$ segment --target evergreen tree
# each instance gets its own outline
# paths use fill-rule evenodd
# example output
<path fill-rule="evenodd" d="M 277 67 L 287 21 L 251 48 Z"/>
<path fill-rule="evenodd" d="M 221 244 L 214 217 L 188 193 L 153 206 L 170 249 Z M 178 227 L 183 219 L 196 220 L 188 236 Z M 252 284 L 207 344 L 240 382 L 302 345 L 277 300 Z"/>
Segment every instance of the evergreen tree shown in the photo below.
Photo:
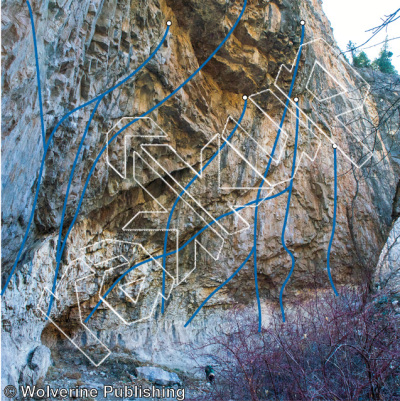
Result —
<path fill-rule="evenodd" d="M 388 50 L 388 48 L 387 37 L 381 50 L 378 58 L 374 60 L 372 64 L 373 68 L 374 68 L 384 73 L 390 74 L 394 74 L 398 72 L 396 70 L 392 63 L 391 57 L 394 56 L 392 52 Z"/>
<path fill-rule="evenodd" d="M 347 50 L 351 53 L 352 59 L 352 64 L 354 67 L 361 68 L 371 67 L 371 62 L 369 59 L 367 55 L 364 51 L 358 52 L 356 43 L 355 43 L 351 41 L 347 44 Z"/>
<path fill-rule="evenodd" d="M 366 53 L 363 51 L 362 51 L 357 55 L 353 56 L 353 66 L 359 68 L 366 68 L 371 67 L 371 62 L 368 57 Z"/>

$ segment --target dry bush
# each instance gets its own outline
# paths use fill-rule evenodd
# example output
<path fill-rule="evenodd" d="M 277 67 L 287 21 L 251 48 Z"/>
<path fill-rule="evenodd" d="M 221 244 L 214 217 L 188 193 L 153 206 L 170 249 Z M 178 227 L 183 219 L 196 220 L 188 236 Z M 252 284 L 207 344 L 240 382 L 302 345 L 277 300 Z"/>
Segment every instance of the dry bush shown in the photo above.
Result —
<path fill-rule="evenodd" d="M 400 400 L 400 315 L 394 309 L 390 298 L 384 294 L 372 296 L 365 290 L 343 289 L 338 297 L 325 293 L 316 291 L 312 299 L 294 306 L 288 314 L 285 324 L 279 314 L 274 315 L 268 328 L 257 333 L 257 322 L 244 315 L 239 309 L 233 311 L 228 325 L 221 325 L 214 336 L 201 345 L 192 346 L 190 352 L 194 360 L 208 360 L 216 371 L 216 382 L 209 392 L 195 399 L 220 401 L 229 400 L 347 400 Z"/>

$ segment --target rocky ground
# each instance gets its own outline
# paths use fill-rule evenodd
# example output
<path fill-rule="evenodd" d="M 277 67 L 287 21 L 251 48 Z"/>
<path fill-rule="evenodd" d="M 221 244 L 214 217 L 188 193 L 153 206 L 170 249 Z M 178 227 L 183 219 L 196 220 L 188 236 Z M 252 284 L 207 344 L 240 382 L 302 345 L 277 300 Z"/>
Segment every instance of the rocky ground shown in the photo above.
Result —
<path fill-rule="evenodd" d="M 182 371 L 176 370 L 172 372 L 161 366 L 148 366 L 130 356 L 125 352 L 115 352 L 104 364 L 96 368 L 78 351 L 74 349 L 61 349 L 52 353 L 52 362 L 49 368 L 45 379 L 41 379 L 37 384 L 37 388 L 44 388 L 48 385 L 52 388 L 78 388 L 97 389 L 99 394 L 97 400 L 133 400 L 141 398 L 129 397 L 121 397 L 117 394 L 111 393 L 104 397 L 104 387 L 110 385 L 117 389 L 123 389 L 127 386 L 131 387 L 152 388 L 152 386 L 160 390 L 169 388 L 176 390 L 185 388 L 185 399 L 189 400 L 200 395 L 207 393 L 210 388 L 204 379 L 196 379 L 187 375 Z M 154 400 L 169 400 L 182 399 L 182 392 L 174 397 L 150 397 L 145 399 Z M 88 401 L 94 398 L 79 398 Z M 51 400 L 62 399 L 52 397 Z"/>

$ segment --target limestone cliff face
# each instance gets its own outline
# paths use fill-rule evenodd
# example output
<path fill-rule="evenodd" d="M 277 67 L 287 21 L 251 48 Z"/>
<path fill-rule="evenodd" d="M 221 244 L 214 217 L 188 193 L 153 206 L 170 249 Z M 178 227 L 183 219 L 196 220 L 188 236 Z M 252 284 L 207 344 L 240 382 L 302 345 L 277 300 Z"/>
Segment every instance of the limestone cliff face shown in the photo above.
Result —
<path fill-rule="evenodd" d="M 315 285 L 330 288 L 325 268 L 333 215 L 333 162 L 332 141 L 338 143 L 343 152 L 338 152 L 338 203 L 336 233 L 332 248 L 331 265 L 335 285 L 358 284 L 373 272 L 397 212 L 394 203 L 399 179 L 398 136 L 392 134 L 400 117 L 394 113 L 390 125 L 378 123 L 385 118 L 385 109 L 399 93 L 398 81 L 389 92 L 377 84 L 377 78 L 366 72 L 356 73 L 325 50 L 336 43 L 319 1 L 275 1 L 249 0 L 244 15 L 231 37 L 203 70 L 169 101 L 121 135 L 101 157 L 90 180 L 78 219 L 69 236 L 58 276 L 61 287 L 51 316 L 58 329 L 46 320 L 37 308 L 47 309 L 48 295 L 43 288 L 51 289 L 56 265 L 57 238 L 64 198 L 75 155 L 95 103 L 75 112 L 60 125 L 48 150 L 34 220 L 22 257 L 2 302 L 4 373 L 2 386 L 25 381 L 29 358 L 42 343 L 52 350 L 71 347 L 59 330 L 70 336 L 98 362 L 107 355 L 107 349 L 134 355 L 136 359 L 189 369 L 192 361 L 186 360 L 179 344 L 200 339 L 219 321 L 229 318 L 229 308 L 236 302 L 256 314 L 253 260 L 222 290 L 215 295 L 188 328 L 182 327 L 203 300 L 235 271 L 253 247 L 254 206 L 224 221 L 222 225 L 201 235 L 195 256 L 193 244 L 179 254 L 179 260 L 167 258 L 167 289 L 172 291 L 163 316 L 158 304 L 151 318 L 126 326 L 112 309 L 125 319 L 139 320 L 148 316 L 161 285 L 162 271 L 156 263 L 132 277 L 132 281 L 147 277 L 137 303 L 129 302 L 121 291 L 110 296 L 110 308 L 103 304 L 85 329 L 80 320 L 97 304 L 102 275 L 95 275 L 91 281 L 78 281 L 95 271 L 112 267 L 109 260 L 126 254 L 130 263 L 161 254 L 168 213 L 177 196 L 178 183 L 188 183 L 201 167 L 201 151 L 205 163 L 219 147 L 214 134 L 228 135 L 234 125 L 228 117 L 238 120 L 243 107 L 243 97 L 271 88 L 278 97 L 267 99 L 253 97 L 279 125 L 283 95 L 273 86 L 282 64 L 291 66 L 298 52 L 301 33 L 300 19 L 306 21 L 304 43 L 324 39 L 302 53 L 294 92 L 305 115 L 317 123 L 314 128 L 304 127 L 298 150 L 309 156 L 302 158 L 295 176 L 286 240 L 296 259 L 296 268 L 285 291 L 286 305 Z M 172 21 L 169 35 L 151 62 L 132 79 L 103 98 L 92 120 L 72 182 L 64 225 L 63 236 L 71 223 L 90 168 L 120 120 L 141 115 L 165 97 L 203 63 L 227 34 L 242 9 L 242 1 L 154 0 L 84 1 L 72 0 L 31 1 L 37 35 L 46 139 L 64 114 L 107 90 L 134 70 L 154 50 L 165 32 L 167 19 Z M 2 2 L 2 253 L 3 279 L 7 277 L 20 247 L 33 203 L 43 151 L 32 36 L 28 9 L 25 2 L 8 0 Z M 255 170 L 233 152 L 223 153 L 178 205 L 172 217 L 171 228 L 180 232 L 178 240 L 171 232 L 168 249 L 185 242 L 205 225 L 204 220 L 224 214 L 232 206 L 254 201 L 267 161 L 243 132 L 270 151 L 277 131 L 266 127 L 266 118 L 250 100 L 235 145 L 242 148 Z M 287 199 L 286 195 L 259 205 L 257 236 L 258 279 L 264 323 L 268 322 L 269 309 L 276 307 L 281 286 L 290 269 L 290 260 L 280 241 Z M 369 132 L 361 140 L 375 155 L 358 170 L 345 155 L 361 160 L 356 141 L 334 119 L 344 107 L 355 108 L 366 91 L 364 80 L 374 89 L 361 105 L 365 118 L 347 122 L 355 132 Z M 334 97 L 318 108 L 309 83 L 322 90 L 331 90 L 330 84 L 312 73 L 315 59 L 330 67 L 332 75 L 342 77 L 342 85 L 358 88 L 353 98 Z M 289 140 L 271 169 L 270 183 L 277 183 L 275 194 L 287 187 L 293 153 L 294 118 L 289 117 L 283 127 Z M 127 267 L 124 260 L 104 278 L 108 287 Z M 177 262 L 181 278 L 197 267 L 179 286 L 171 287 Z M 280 74 L 279 86 L 288 93 L 291 77 L 290 72 Z M 218 173 L 225 186 L 243 189 L 218 189 Z M 47 365 L 47 354 L 38 349 L 37 353 Z M 152 144 L 144 154 L 142 144 Z"/>

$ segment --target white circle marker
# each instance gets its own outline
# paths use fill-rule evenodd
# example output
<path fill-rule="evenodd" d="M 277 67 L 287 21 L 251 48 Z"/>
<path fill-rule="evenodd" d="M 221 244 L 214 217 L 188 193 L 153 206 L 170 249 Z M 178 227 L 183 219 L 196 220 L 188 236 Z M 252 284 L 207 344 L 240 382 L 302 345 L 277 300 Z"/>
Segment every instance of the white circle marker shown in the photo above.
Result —
<path fill-rule="evenodd" d="M 166 26 L 171 26 L 172 24 L 172 23 L 169 19 L 166 24 L 168 25 Z"/>
<path fill-rule="evenodd" d="M 295 101 L 297 103 L 299 100 L 298 96 L 297 98 L 296 96 L 294 99 L 294 103 Z"/>
<path fill-rule="evenodd" d="M 247 100 L 248 98 L 248 96 L 247 95 L 243 95 L 242 99 L 243 97 L 243 100 Z"/>
<path fill-rule="evenodd" d="M 301 25 L 305 25 L 305 21 L 303 20 L 301 20 L 300 23 Z"/>
<path fill-rule="evenodd" d="M 336 146 L 338 145 L 334 144 L 331 146 L 335 149 L 338 147 Z"/>

